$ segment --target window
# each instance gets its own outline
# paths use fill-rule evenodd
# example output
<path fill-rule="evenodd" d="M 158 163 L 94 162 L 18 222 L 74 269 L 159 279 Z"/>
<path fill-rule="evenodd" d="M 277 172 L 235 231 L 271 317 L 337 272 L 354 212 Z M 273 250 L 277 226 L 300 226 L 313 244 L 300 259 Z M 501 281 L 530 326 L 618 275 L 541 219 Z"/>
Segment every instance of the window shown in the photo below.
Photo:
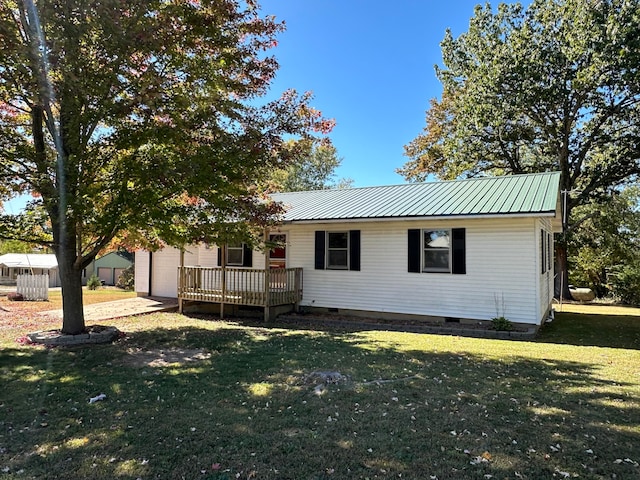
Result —
<path fill-rule="evenodd" d="M 360 230 L 352 230 L 337 232 L 315 231 L 315 269 L 347 270 L 360 271 Z"/>
<path fill-rule="evenodd" d="M 248 267 L 252 267 L 252 251 L 251 247 L 243 243 L 239 243 L 237 244 L 229 244 L 226 248 L 226 266 L 239 267 L 239 266 Z M 217 265 L 221 267 L 222 253 L 222 249 L 218 247 L 217 261 Z"/>
<path fill-rule="evenodd" d="M 428 273 L 441 273 L 466 274 L 466 228 L 454 228 L 452 229 L 408 229 L 408 272 L 417 273 L 423 272 Z"/>
<path fill-rule="evenodd" d="M 423 230 L 423 271 L 428 272 L 435 272 L 448 273 L 451 271 L 450 264 L 450 230 Z"/>
<path fill-rule="evenodd" d="M 231 244 L 227 246 L 226 252 L 227 256 L 226 260 L 226 264 L 230 266 L 243 266 L 243 255 L 244 251 L 243 244 Z"/>
<path fill-rule="evenodd" d="M 543 228 L 540 230 L 541 236 L 541 243 L 540 241 L 541 247 L 541 274 L 545 274 L 547 270 L 547 240 L 546 233 Z"/>
<path fill-rule="evenodd" d="M 348 265 L 349 239 L 348 232 L 327 232 L 327 269 L 348 269 Z"/>
<path fill-rule="evenodd" d="M 553 258 L 554 254 L 553 245 L 553 237 L 551 233 L 547 233 L 548 247 L 547 258 L 548 256 L 548 267 L 549 271 L 552 271 L 553 267 Z"/>

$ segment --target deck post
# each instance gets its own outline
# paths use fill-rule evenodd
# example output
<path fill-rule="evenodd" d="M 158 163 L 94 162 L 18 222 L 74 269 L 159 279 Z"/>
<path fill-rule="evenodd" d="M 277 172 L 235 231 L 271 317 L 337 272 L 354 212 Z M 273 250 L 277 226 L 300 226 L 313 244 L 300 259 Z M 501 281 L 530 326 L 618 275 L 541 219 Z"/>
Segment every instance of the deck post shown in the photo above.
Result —
<path fill-rule="evenodd" d="M 185 287 L 185 282 L 184 257 L 184 249 L 180 249 L 180 265 L 178 277 L 178 298 L 179 296 L 178 305 L 178 311 L 181 315 L 183 312 L 183 304 L 182 293 Z"/>
<path fill-rule="evenodd" d="M 294 294 L 295 296 L 294 311 L 299 314 L 299 306 L 301 298 L 300 299 L 301 283 L 301 276 L 302 270 L 296 269 L 294 273 Z"/>
<path fill-rule="evenodd" d="M 224 302 L 226 294 L 226 253 L 227 247 L 226 243 L 223 243 L 220 248 L 220 254 L 221 256 L 220 263 L 222 271 L 221 272 L 222 277 L 221 278 L 221 293 L 220 314 L 220 318 L 224 320 Z"/>
<path fill-rule="evenodd" d="M 264 320 L 266 324 L 270 319 L 270 254 L 269 256 L 270 250 L 266 246 L 269 239 L 269 232 L 268 228 L 264 228 L 264 235 L 265 251 L 264 260 L 265 269 L 264 278 L 264 299 L 265 297 L 264 306 Z"/>

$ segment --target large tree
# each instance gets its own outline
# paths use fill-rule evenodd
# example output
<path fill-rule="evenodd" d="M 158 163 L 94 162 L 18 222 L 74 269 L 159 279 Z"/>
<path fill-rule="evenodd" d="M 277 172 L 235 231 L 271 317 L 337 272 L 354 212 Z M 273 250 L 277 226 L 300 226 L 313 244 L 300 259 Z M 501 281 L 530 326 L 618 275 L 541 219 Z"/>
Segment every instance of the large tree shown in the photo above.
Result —
<path fill-rule="evenodd" d="M 265 188 L 271 191 L 284 192 L 289 192 L 311 190 L 319 190 L 337 188 L 349 188 L 354 180 L 347 178 L 336 179 L 336 169 L 341 165 L 342 159 L 338 157 L 337 150 L 332 144 L 328 143 L 321 144 L 309 143 L 305 146 L 305 142 L 298 142 L 294 145 L 290 143 L 290 147 L 303 149 L 297 156 L 300 160 L 285 167 L 273 171 Z"/>
<path fill-rule="evenodd" d="M 561 171 L 561 188 L 567 221 L 556 247 L 557 286 L 564 283 L 564 296 L 568 297 L 567 237 L 583 221 L 573 214 L 575 207 L 607 197 L 620 186 L 637 180 L 640 168 L 640 3 L 628 0 L 534 0 L 526 10 L 519 4 L 500 4 L 495 12 L 489 4 L 476 7 L 467 32 L 456 38 L 448 30 L 442 43 L 443 66 L 435 68 L 443 87 L 442 99 L 431 101 L 424 132 L 404 148 L 410 160 L 398 171 L 410 180 L 422 180 L 430 173 L 446 179 L 464 176 L 515 174 L 553 170 Z"/>
<path fill-rule="evenodd" d="M 617 274 L 624 269 L 631 268 L 637 269 L 636 277 L 640 277 L 640 207 L 640 186 L 634 185 L 613 193 L 611 197 L 605 200 L 576 207 L 575 214 L 585 220 L 571 237 L 569 246 L 572 253 L 569 258 L 571 267 L 571 284 L 591 287 L 598 296 L 614 295 L 620 296 L 616 289 L 617 285 L 615 281 Z M 636 283 L 635 288 L 640 299 L 640 284 Z"/>
<path fill-rule="evenodd" d="M 18 192 L 31 192 L 37 199 L 25 215 L 2 218 L 2 236 L 50 243 L 58 258 L 63 294 L 63 332 L 74 334 L 84 330 L 80 274 L 102 248 L 123 230 L 152 243 L 161 241 L 178 246 L 197 240 L 214 241 L 229 233 L 228 219 L 245 235 L 251 222 L 269 222 L 278 209 L 259 197 L 255 184 L 267 177 L 271 169 L 284 167 L 291 159 L 283 138 L 309 138 L 328 131 L 333 124 L 308 105 L 311 96 L 288 91 L 280 99 L 260 104 L 279 65 L 268 53 L 284 26 L 271 17 L 261 17 L 256 1 L 213 0 L 1 0 L 0 13 L 0 200 Z"/>

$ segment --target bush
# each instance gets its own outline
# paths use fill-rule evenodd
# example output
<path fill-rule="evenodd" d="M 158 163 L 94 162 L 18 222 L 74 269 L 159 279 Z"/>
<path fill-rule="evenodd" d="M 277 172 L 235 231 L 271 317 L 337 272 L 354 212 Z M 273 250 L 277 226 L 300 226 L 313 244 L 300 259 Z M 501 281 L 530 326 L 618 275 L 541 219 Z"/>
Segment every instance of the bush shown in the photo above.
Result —
<path fill-rule="evenodd" d="M 98 276 L 94 273 L 87 281 L 87 288 L 90 290 L 95 290 L 102 286 L 102 283 Z"/>
<path fill-rule="evenodd" d="M 134 280 L 135 276 L 134 265 L 131 265 L 124 270 L 118 278 L 117 283 L 116 281 L 116 286 L 125 290 L 132 291 L 134 290 Z"/>
<path fill-rule="evenodd" d="M 501 331 L 509 331 L 513 330 L 513 326 L 512 322 L 503 316 L 499 316 L 501 317 L 495 317 L 491 320 L 493 325 L 494 330 Z"/>
<path fill-rule="evenodd" d="M 611 284 L 612 292 L 622 303 L 630 305 L 640 305 L 640 262 L 636 262 L 631 264 L 623 266 L 615 275 L 612 275 Z"/>

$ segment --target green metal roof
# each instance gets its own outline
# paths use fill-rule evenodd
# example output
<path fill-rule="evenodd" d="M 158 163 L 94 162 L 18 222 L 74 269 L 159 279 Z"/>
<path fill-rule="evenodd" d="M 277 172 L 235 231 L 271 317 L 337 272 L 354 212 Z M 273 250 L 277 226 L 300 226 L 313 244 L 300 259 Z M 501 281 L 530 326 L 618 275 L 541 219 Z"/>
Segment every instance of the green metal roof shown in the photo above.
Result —
<path fill-rule="evenodd" d="M 557 215 L 560 175 L 559 171 L 546 173 L 477 178 L 461 180 L 358 188 L 309 191 L 271 194 L 273 199 L 284 204 L 286 209 L 283 220 L 287 222 L 307 221 L 431 217 L 484 216 L 508 215 L 512 216 L 539 215 Z"/>

